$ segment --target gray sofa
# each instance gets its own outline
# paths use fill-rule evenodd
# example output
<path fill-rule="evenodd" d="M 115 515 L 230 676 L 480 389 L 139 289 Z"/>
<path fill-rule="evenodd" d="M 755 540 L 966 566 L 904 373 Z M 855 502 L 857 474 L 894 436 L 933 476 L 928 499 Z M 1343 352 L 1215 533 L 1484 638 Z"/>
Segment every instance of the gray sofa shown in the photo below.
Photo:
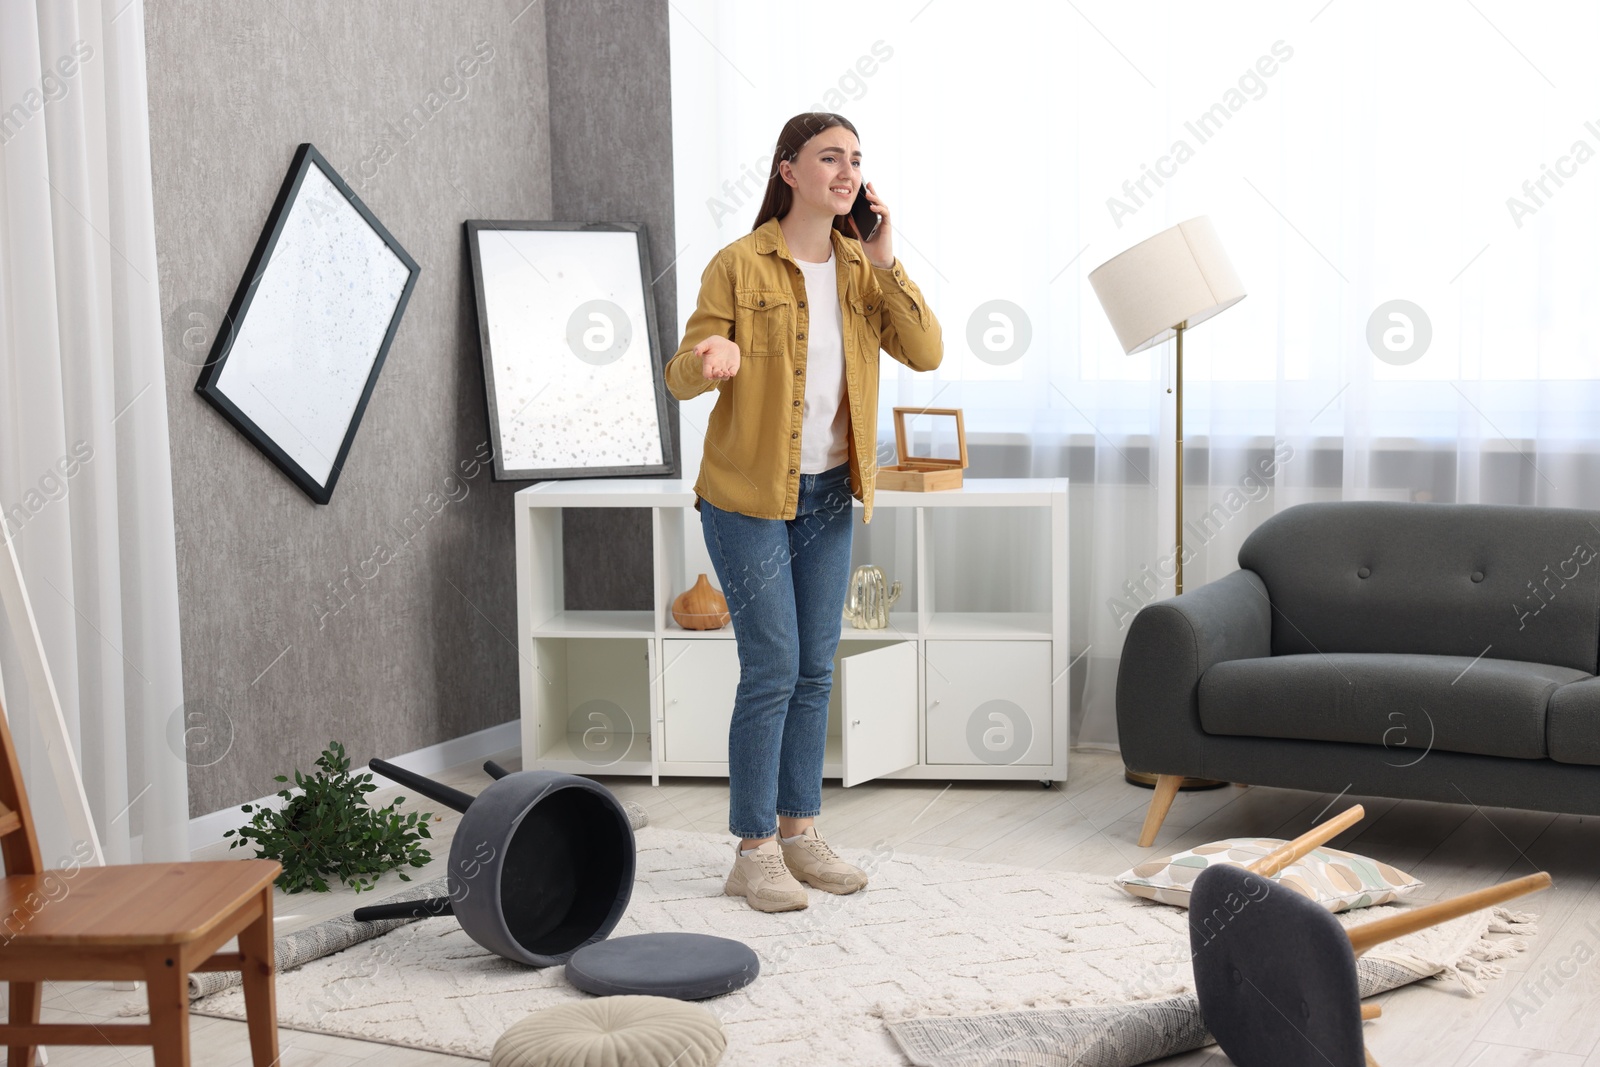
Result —
<path fill-rule="evenodd" d="M 1346 502 L 1292 506 L 1261 524 L 1239 549 L 1239 572 L 1141 610 L 1130 625 L 1120 664 L 1116 698 L 1120 744 L 1127 767 L 1160 775 L 1140 843 L 1152 843 L 1184 775 L 1308 790 L 1600 815 L 1600 512 L 1516 506 Z"/>

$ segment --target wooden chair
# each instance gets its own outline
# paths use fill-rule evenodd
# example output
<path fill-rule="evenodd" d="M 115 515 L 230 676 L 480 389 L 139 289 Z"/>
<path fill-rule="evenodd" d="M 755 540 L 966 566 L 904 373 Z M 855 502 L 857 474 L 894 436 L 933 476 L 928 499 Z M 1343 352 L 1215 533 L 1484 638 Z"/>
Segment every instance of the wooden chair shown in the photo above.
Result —
<path fill-rule="evenodd" d="M 1379 1006 L 1361 1004 L 1356 959 L 1379 944 L 1550 886 L 1552 878 L 1544 871 L 1347 929 L 1319 903 L 1264 880 L 1363 818 L 1359 804 L 1247 867 L 1216 864 L 1198 874 L 1191 891 L 1189 923 L 1196 992 L 1207 1028 L 1236 1067 L 1377 1067 L 1363 1041 L 1362 1022 L 1380 1017 Z"/>
<path fill-rule="evenodd" d="M 6 873 L 0 885 L 0 978 L 9 986 L 9 1017 L 0 1029 L 8 1067 L 33 1067 L 38 1045 L 152 1045 L 156 1067 L 187 1067 L 189 1061 L 188 974 L 199 971 L 241 970 L 253 1067 L 275 1067 L 279 1058 L 274 990 L 273 883 L 282 867 L 267 860 L 145 864 L 44 871 L 26 792 L 4 710 L 0 705 L 0 849 Z M 146 982 L 151 1021 L 147 1024 L 40 1024 L 43 983 L 47 980 L 131 980 Z M 237 935 L 238 952 L 216 951 Z"/>

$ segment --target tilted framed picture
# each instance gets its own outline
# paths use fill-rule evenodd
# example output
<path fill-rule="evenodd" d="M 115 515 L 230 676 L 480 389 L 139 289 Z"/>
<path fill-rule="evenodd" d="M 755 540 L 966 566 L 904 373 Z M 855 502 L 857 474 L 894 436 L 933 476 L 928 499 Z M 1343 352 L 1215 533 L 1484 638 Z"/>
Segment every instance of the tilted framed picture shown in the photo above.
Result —
<path fill-rule="evenodd" d="M 464 227 L 474 278 L 495 480 L 521 480 L 674 474 L 663 363 L 658 336 L 645 228 L 642 223 L 466 220 Z"/>
<path fill-rule="evenodd" d="M 195 387 L 202 396 L 318 504 L 328 504 L 421 268 L 313 145 L 300 144 Z"/>

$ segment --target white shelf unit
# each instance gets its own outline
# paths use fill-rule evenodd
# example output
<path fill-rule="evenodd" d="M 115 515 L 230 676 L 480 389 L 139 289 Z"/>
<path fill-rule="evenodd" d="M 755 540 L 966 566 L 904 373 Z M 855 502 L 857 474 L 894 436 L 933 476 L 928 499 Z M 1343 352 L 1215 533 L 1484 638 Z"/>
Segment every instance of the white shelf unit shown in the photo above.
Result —
<path fill-rule="evenodd" d="M 1067 479 L 968 479 L 963 488 L 927 493 L 877 492 L 873 523 L 863 526 L 859 502 L 854 505 L 852 567 L 871 562 L 903 585 L 885 630 L 861 630 L 842 621 L 830 706 L 824 775 L 849 786 L 877 778 L 1065 781 L 1068 773 L 1069 680 Z M 727 776 L 727 739 L 739 669 L 732 625 L 713 631 L 687 631 L 671 620 L 671 603 L 702 572 L 719 585 L 706 556 L 691 483 L 681 479 L 590 479 L 540 483 L 515 494 L 518 641 L 523 767 L 592 775 Z M 577 611 L 564 609 L 563 507 L 651 509 L 653 608 L 639 611 Z"/>

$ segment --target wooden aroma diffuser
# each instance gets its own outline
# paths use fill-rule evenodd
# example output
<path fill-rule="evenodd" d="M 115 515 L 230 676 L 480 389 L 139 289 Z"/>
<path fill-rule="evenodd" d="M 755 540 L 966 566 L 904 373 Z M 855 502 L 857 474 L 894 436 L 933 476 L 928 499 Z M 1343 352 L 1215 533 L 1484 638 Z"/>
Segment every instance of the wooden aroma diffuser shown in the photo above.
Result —
<path fill-rule="evenodd" d="M 876 483 L 877 489 L 921 492 L 960 488 L 963 483 L 963 471 L 968 465 L 962 410 L 958 408 L 932 408 L 894 407 L 897 464 L 878 468 Z M 960 458 L 917 457 L 909 455 L 905 419 L 906 413 L 954 416 Z"/>
<path fill-rule="evenodd" d="M 718 629 L 730 622 L 730 616 L 724 596 L 710 584 L 706 574 L 701 573 L 694 585 L 676 598 L 673 602 L 671 610 L 673 618 L 683 629 L 696 630 Z"/>

